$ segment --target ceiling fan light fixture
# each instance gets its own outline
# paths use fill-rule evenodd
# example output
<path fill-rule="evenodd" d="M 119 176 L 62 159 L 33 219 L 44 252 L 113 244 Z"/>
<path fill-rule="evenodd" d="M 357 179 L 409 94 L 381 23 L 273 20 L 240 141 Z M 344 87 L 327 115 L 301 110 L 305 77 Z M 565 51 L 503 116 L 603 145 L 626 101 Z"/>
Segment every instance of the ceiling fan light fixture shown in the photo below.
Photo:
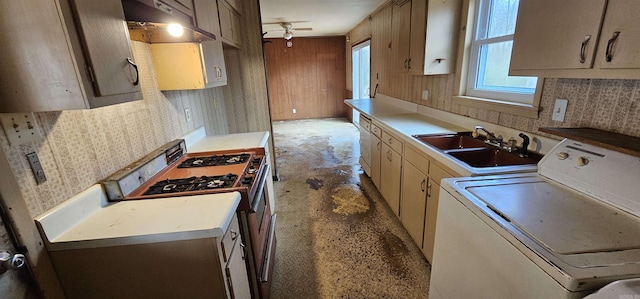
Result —
<path fill-rule="evenodd" d="M 290 40 L 293 36 L 293 35 L 290 31 L 286 31 L 283 36 L 285 40 Z"/>

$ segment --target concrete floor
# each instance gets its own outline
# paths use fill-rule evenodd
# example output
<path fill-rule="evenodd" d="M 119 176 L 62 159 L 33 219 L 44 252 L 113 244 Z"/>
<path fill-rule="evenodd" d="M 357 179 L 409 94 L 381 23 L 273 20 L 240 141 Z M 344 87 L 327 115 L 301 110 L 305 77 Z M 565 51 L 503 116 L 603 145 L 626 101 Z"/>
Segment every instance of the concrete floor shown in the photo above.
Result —
<path fill-rule="evenodd" d="M 278 241 L 271 294 L 273 298 L 427 298 L 430 267 L 420 251 L 359 165 L 359 134 L 357 128 L 345 119 L 324 119 L 275 122 L 273 128 L 280 181 L 275 183 Z"/>

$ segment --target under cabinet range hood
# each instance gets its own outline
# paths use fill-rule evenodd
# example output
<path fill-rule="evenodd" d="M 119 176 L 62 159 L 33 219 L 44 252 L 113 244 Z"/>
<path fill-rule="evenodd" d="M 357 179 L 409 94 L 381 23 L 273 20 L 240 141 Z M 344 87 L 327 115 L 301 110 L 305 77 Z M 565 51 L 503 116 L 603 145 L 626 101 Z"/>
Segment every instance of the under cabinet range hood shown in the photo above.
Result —
<path fill-rule="evenodd" d="M 214 40 L 217 39 L 215 35 L 198 28 L 196 25 L 193 7 L 189 6 L 193 2 L 182 0 L 122 0 L 122 3 L 131 39 L 147 43 L 169 43 L 198 42 Z M 185 28 L 182 36 L 176 37 L 169 34 L 167 30 L 168 24 L 176 23 L 181 25 Z"/>

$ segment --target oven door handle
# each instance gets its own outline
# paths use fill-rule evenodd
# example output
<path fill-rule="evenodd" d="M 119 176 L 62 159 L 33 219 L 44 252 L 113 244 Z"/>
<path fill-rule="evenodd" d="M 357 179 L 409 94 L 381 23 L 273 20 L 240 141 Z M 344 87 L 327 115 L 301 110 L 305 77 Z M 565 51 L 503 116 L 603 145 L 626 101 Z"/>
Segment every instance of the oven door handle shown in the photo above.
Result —
<path fill-rule="evenodd" d="M 264 170 L 261 173 L 259 186 L 257 190 L 256 195 L 253 199 L 253 201 L 251 204 L 251 208 L 250 212 L 254 213 L 257 211 L 260 201 L 261 197 L 263 196 L 265 183 L 266 183 L 267 179 L 267 177 L 265 176 L 269 174 L 270 168 L 269 164 L 265 164 Z"/>
<path fill-rule="evenodd" d="M 267 282 L 269 278 L 270 269 L 271 253 L 272 253 L 275 234 L 277 215 L 273 214 L 271 217 L 270 229 L 269 236 L 267 244 L 267 248 L 264 260 L 263 261 L 263 268 L 262 266 L 263 271 L 261 277 L 261 282 Z"/>

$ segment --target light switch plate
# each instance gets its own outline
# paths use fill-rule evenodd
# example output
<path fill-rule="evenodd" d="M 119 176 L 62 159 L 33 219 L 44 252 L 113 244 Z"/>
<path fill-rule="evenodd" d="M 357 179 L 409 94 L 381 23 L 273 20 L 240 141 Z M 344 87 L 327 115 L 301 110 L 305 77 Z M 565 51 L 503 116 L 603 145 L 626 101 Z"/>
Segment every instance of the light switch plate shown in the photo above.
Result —
<path fill-rule="evenodd" d="M 429 100 L 429 90 L 426 89 L 422 91 L 422 100 L 427 101 Z"/>
<path fill-rule="evenodd" d="M 191 122 L 192 121 L 192 117 L 191 112 L 189 108 L 185 108 L 184 110 L 185 114 L 185 117 L 187 122 Z"/>
<path fill-rule="evenodd" d="M 14 146 L 30 142 L 38 141 L 42 140 L 42 136 L 39 130 L 33 113 L 4 113 L 0 115 L 0 122 L 11 146 Z"/>
<path fill-rule="evenodd" d="M 556 99 L 555 104 L 553 110 L 552 120 L 556 121 L 563 122 L 566 112 L 568 101 L 569 100 L 563 99 Z"/>
<path fill-rule="evenodd" d="M 27 158 L 34 175 L 37 185 L 44 183 L 47 179 L 45 175 L 44 171 L 37 155 L 38 154 L 34 152 L 27 155 Z"/>

